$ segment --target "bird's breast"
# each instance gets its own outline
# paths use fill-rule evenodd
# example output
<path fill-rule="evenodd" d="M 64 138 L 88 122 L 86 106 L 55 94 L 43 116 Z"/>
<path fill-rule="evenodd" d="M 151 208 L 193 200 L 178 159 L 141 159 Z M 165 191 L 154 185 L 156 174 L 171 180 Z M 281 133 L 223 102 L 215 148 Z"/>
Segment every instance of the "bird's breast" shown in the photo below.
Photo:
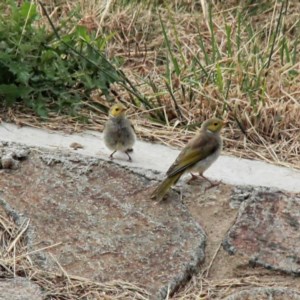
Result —
<path fill-rule="evenodd" d="M 195 172 L 202 173 L 212 165 L 212 163 L 216 161 L 219 156 L 221 151 L 221 147 L 219 147 L 219 149 L 215 151 L 215 152 L 204 159 L 201 160 L 194 165 L 190 170 L 191 172 Z"/>

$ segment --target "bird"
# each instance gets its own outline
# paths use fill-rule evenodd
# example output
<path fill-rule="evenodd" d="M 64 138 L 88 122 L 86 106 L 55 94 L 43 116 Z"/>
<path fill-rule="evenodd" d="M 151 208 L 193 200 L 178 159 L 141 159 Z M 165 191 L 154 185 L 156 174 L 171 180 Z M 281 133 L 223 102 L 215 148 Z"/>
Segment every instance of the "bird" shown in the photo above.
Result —
<path fill-rule="evenodd" d="M 167 177 L 160 183 L 156 189 L 152 192 L 151 197 L 159 201 L 163 200 L 164 197 L 172 186 L 175 185 L 180 178 L 185 173 L 190 172 L 192 176 L 190 181 L 199 177 L 192 173 L 194 172 L 198 172 L 200 176 L 209 181 L 211 185 L 210 188 L 219 184 L 221 182 L 214 183 L 204 176 L 203 174 L 219 156 L 222 149 L 222 139 L 220 135 L 220 132 L 225 123 L 220 118 L 211 118 L 202 123 L 199 133 L 193 138 L 189 142 L 182 150 L 174 162 L 170 167 L 166 173 Z"/>
<path fill-rule="evenodd" d="M 106 123 L 103 131 L 104 137 L 104 142 L 107 148 L 113 151 L 110 155 L 110 159 L 114 159 L 113 155 L 118 151 L 124 152 L 128 156 L 128 160 L 132 162 L 131 156 L 128 154 L 134 150 L 132 148 L 134 144 L 136 139 L 136 135 L 133 126 L 126 116 L 125 117 L 126 108 L 123 104 L 117 103 L 112 106 L 109 111 L 109 118 Z"/>

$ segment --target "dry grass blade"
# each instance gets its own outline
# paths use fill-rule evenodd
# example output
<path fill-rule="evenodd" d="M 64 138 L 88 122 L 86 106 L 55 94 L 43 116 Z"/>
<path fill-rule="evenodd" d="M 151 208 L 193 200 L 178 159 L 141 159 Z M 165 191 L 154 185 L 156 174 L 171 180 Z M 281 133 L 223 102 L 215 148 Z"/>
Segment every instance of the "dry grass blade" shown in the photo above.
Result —
<path fill-rule="evenodd" d="M 230 295 L 238 290 L 245 289 L 260 287 L 276 287 L 282 285 L 284 287 L 285 283 L 275 279 L 270 278 L 262 280 L 259 276 L 257 277 L 252 275 L 240 278 L 225 278 L 221 280 L 216 280 L 200 278 L 198 277 L 193 279 L 187 287 L 177 295 L 173 299 L 180 300 L 198 300 L 223 299 Z"/>
<path fill-rule="evenodd" d="M 16 245 L 22 237 L 28 228 L 30 221 L 29 219 L 26 219 L 20 227 L 19 230 L 20 231 L 16 237 L 13 240 L 10 244 L 7 250 L 6 251 L 6 255 L 10 255 L 9 254 L 13 248 L 15 248 Z"/>
<path fill-rule="evenodd" d="M 107 37 L 106 53 L 108 57 L 122 62 L 122 71 L 130 81 L 127 87 L 150 100 L 142 102 L 143 97 L 134 97 L 122 86 L 111 86 L 112 98 L 126 103 L 130 108 L 129 115 L 135 126 L 138 138 L 180 148 L 184 147 L 202 121 L 214 115 L 225 117 L 229 122 L 228 127 L 224 128 L 224 152 L 249 159 L 258 159 L 284 166 L 300 169 L 300 104 L 299 21 L 300 1 L 253 1 L 248 5 L 249 1 L 193 1 L 129 1 L 47 0 L 47 11 L 56 26 L 79 5 L 81 17 L 79 24 L 95 35 Z M 57 272 L 45 272 L 34 265 L 31 258 L 36 252 L 47 251 L 48 247 L 27 250 L 25 237 L 29 222 L 17 227 L 10 219 L 0 215 L 0 270 L 3 276 L 26 276 L 41 286 L 45 292 L 46 299 L 149 299 L 148 292 L 132 283 L 116 281 L 103 284 L 68 274 L 57 262 Z M 103 112 L 109 104 L 100 92 L 96 91 L 90 98 L 79 107 L 80 116 L 62 115 L 50 110 L 48 120 L 40 119 L 27 107 L 17 104 L 12 108 L 0 107 L 0 120 L 11 121 L 17 124 L 53 130 L 62 130 L 68 133 L 89 130 L 102 131 L 106 117 Z M 209 277 L 221 250 L 219 245 L 208 265 L 206 273 L 196 276 L 174 296 L 168 295 L 169 298 L 186 300 L 191 299 L 203 300 L 224 298 L 236 288 L 280 285 L 281 280 L 251 276 L 216 279 Z M 49 26 L 48 21 L 42 15 L 40 23 Z M 247 139 L 241 132 L 241 127 L 247 134 Z M 169 86 L 165 84 L 167 78 Z"/>
<path fill-rule="evenodd" d="M 224 134 L 226 140 L 225 149 L 232 154 L 252 159 L 261 159 L 281 165 L 300 168 L 298 156 L 300 149 L 299 133 L 300 127 L 300 104 L 298 99 L 300 79 L 299 49 L 299 14 L 300 4 L 296 1 L 270 1 L 260 6 L 256 2 L 248 6 L 244 3 L 236 1 L 218 2 L 201 1 L 197 3 L 192 1 L 177 1 L 157 6 L 158 2 L 116 1 L 110 0 L 102 2 L 81 0 L 75 1 L 63 1 L 57 6 L 57 1 L 49 0 L 46 5 L 56 25 L 75 8 L 77 1 L 81 8 L 82 20 L 88 19 L 93 26 L 78 22 L 97 35 L 111 36 L 106 48 L 108 57 L 124 59 L 122 71 L 130 81 L 129 87 L 136 93 L 138 89 L 150 102 L 138 101 L 122 87 L 112 86 L 113 96 L 129 104 L 135 123 L 139 124 L 138 135 L 147 140 L 162 142 L 167 145 L 182 147 L 193 132 L 181 129 L 191 127 L 214 115 L 226 117 L 229 121 L 230 127 Z M 96 92 L 92 98 L 81 105 L 79 117 L 58 115 L 50 111 L 48 120 L 41 120 L 33 115 L 31 110 L 20 106 L 0 111 L 0 116 L 21 125 L 49 128 L 53 130 L 81 131 L 87 129 L 102 130 L 105 119 L 100 107 L 107 107 L 108 103 L 101 94 Z M 178 66 L 175 71 L 168 59 L 170 54 Z M 240 134 L 240 130 L 245 131 L 250 128 L 247 132 L 248 141 Z M 41 22 L 48 26 L 48 22 L 44 16 Z M 171 89 L 164 84 L 168 80 Z M 164 35 L 161 26 L 161 22 L 164 27 Z M 164 127 L 156 123 L 164 123 Z M 223 86 L 228 88 L 220 91 Z M 220 78 L 218 82 L 213 78 Z"/>

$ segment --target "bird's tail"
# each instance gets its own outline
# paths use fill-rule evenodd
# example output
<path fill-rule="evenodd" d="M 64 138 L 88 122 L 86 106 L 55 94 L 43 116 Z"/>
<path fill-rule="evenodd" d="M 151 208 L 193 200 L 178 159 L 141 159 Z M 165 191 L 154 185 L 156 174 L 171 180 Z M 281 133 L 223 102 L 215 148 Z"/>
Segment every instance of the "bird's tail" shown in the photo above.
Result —
<path fill-rule="evenodd" d="M 156 189 L 152 192 L 151 197 L 153 199 L 157 199 L 155 200 L 161 201 L 172 186 L 177 182 L 181 175 L 182 174 L 177 174 L 177 175 L 170 177 L 168 177 L 162 181 Z"/>

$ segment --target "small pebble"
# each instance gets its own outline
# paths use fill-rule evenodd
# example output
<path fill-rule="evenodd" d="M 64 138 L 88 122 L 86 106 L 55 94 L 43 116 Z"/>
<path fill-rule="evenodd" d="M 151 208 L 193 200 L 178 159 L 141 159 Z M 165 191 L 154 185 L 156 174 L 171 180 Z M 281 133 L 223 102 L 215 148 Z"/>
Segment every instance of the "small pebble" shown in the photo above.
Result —
<path fill-rule="evenodd" d="M 13 158 L 22 160 L 27 158 L 30 152 L 30 150 L 28 149 L 17 149 L 19 150 L 15 150 L 13 154 Z"/>
<path fill-rule="evenodd" d="M 17 161 L 13 158 L 11 153 L 6 155 L 1 158 L 1 165 L 3 169 L 17 169 L 19 165 L 19 162 Z"/>
<path fill-rule="evenodd" d="M 84 148 L 84 146 L 76 142 L 72 142 L 74 143 L 71 143 L 69 147 L 75 149 L 73 150 L 82 149 Z"/>

